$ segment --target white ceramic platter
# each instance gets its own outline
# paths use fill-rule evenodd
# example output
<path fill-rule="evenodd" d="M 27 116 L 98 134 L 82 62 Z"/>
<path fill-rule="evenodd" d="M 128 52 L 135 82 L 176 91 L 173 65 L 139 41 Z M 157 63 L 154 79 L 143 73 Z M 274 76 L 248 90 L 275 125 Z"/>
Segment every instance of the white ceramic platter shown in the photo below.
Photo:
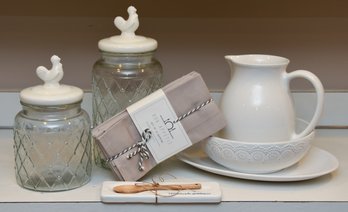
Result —
<path fill-rule="evenodd" d="M 328 152 L 317 147 L 312 147 L 308 153 L 301 161 L 294 165 L 290 167 L 277 172 L 272 173 L 268 174 L 258 174 L 242 173 L 231 170 L 220 165 L 216 163 L 209 158 L 201 147 L 201 145 L 196 145 L 179 154 L 178 159 L 184 162 L 202 170 L 213 173 L 225 176 L 251 180 L 280 182 L 283 181 L 297 181 L 306 180 L 314 178 L 325 175 L 332 172 L 338 168 L 339 163 L 335 156 Z"/>

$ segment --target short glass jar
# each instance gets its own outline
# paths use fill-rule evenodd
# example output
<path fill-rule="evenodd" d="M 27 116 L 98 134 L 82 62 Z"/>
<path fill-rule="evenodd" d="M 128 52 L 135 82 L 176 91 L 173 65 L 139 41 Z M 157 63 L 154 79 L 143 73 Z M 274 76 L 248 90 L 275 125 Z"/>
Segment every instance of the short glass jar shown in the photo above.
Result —
<path fill-rule="evenodd" d="M 44 82 L 45 84 L 27 88 L 21 91 L 20 98 L 22 109 L 15 117 L 14 128 L 14 144 L 15 166 L 16 179 L 18 184 L 25 188 L 37 191 L 58 191 L 67 190 L 79 187 L 87 183 L 90 179 L 92 166 L 90 130 L 91 126 L 89 116 L 81 107 L 83 91 L 77 87 L 58 84 L 63 76 L 62 65 L 58 56 L 51 57 L 52 65 L 52 69 L 48 70 L 41 66 L 37 68 L 37 74 Z"/>
<path fill-rule="evenodd" d="M 14 132 L 14 144 L 16 175 L 17 183 L 23 187 L 34 190 L 43 191 L 55 191 L 73 189 L 81 186 L 87 183 L 90 179 L 92 165 L 91 160 L 90 123 L 88 115 L 80 106 L 80 102 L 71 104 L 54 106 L 39 106 L 22 103 L 23 110 L 18 113 L 15 119 Z"/>
<path fill-rule="evenodd" d="M 118 35 L 103 39 L 99 41 L 98 46 L 101 52 L 101 57 L 94 65 L 92 75 L 93 111 L 93 127 L 97 126 L 123 110 L 128 106 L 136 102 L 146 96 L 162 87 L 163 75 L 162 67 L 160 63 L 154 56 L 157 46 L 157 41 L 151 38 L 135 35 L 135 31 L 139 25 L 138 18 L 135 7 L 130 6 L 128 9 L 129 17 L 125 24 L 117 24 L 122 17 L 116 17 L 114 22 L 116 27 L 118 27 L 122 33 Z M 96 165 L 107 168 L 108 166 L 98 146 L 94 146 L 94 157 Z M 130 28 L 124 27 L 120 27 L 128 24 Z"/>

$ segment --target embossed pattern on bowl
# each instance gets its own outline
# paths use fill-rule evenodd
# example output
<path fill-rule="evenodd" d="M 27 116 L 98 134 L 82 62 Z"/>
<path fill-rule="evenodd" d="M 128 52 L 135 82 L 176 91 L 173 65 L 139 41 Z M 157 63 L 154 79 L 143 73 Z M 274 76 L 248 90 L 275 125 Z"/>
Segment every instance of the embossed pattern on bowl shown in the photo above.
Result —
<path fill-rule="evenodd" d="M 315 131 L 312 131 L 311 133 L 304 137 L 289 141 L 285 141 L 272 143 L 256 142 L 251 143 L 249 142 L 236 141 L 213 136 L 207 139 L 205 150 L 208 156 L 215 162 L 235 171 L 246 173 L 271 173 L 288 167 L 300 161 L 307 153 L 311 146 L 311 142 L 315 135 Z"/>

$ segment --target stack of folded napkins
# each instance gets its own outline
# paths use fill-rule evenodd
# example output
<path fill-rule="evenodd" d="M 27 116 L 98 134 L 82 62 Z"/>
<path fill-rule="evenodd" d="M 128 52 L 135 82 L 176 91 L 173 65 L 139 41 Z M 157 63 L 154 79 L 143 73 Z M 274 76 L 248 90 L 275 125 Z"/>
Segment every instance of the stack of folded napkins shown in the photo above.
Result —
<path fill-rule="evenodd" d="M 153 95 L 147 97 L 131 106 L 98 126 L 92 131 L 92 135 L 103 153 L 106 159 L 110 159 L 116 155 L 118 155 L 117 159 L 110 160 L 109 164 L 112 170 L 119 180 L 131 181 L 138 180 L 159 163 L 188 147 L 208 137 L 221 129 L 225 126 L 225 120 L 217 105 L 213 101 L 209 101 L 211 97 L 210 93 L 200 74 L 196 72 L 192 72 L 167 85 Z M 138 150 L 138 146 L 130 150 L 128 149 L 140 141 L 146 142 L 146 146 L 149 147 L 148 158 L 140 158 L 141 154 L 137 152 L 129 159 L 129 154 Z M 161 112 L 166 109 L 168 104 L 169 111 L 175 111 L 174 117 L 168 118 L 166 114 L 170 114 L 170 112 Z M 151 132 L 149 141 L 143 137 L 145 128 Z M 142 171 L 139 167 L 139 161 L 143 167 Z M 155 102 L 156 106 L 150 106 Z M 180 135 L 176 135 L 177 131 Z"/>

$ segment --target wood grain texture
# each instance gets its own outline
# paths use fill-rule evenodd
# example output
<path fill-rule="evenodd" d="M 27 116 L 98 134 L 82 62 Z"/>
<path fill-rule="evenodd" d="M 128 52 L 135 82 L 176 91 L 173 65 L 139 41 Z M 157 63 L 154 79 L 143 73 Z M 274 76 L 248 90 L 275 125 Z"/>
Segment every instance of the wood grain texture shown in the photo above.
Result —
<path fill-rule="evenodd" d="M 143 184 L 125 185 L 114 186 L 113 190 L 118 193 L 126 193 L 130 194 L 133 193 L 137 193 L 145 191 L 167 190 L 178 190 L 176 191 L 185 190 L 192 190 L 199 189 L 201 188 L 201 184 L 197 183 L 193 184 L 171 184 L 166 185 L 160 184 L 154 183 L 156 184 Z"/>

